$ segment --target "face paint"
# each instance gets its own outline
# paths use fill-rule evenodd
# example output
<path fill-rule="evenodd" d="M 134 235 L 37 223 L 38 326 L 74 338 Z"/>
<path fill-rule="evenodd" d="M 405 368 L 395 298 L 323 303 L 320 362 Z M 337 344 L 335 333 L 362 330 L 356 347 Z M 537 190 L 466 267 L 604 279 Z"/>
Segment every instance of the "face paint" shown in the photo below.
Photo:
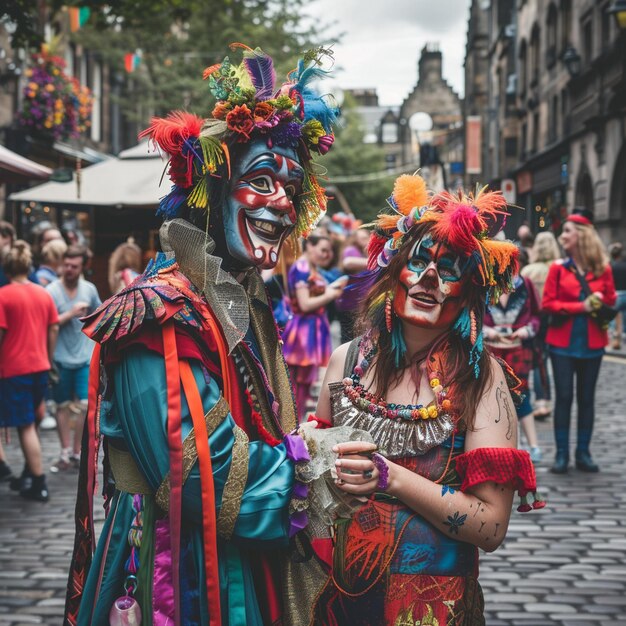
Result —
<path fill-rule="evenodd" d="M 263 269 L 270 269 L 276 265 L 282 244 L 295 227 L 297 217 L 295 199 L 301 193 L 304 173 L 294 150 L 277 147 L 269 149 L 264 141 L 253 141 L 235 165 L 224 209 L 224 237 L 229 254 L 236 260 L 248 266 L 255 265 Z"/>
<path fill-rule="evenodd" d="M 444 244 L 436 243 L 427 235 L 415 244 L 407 263 L 400 273 L 399 281 L 394 300 L 394 312 L 403 320 L 415 326 L 442 329 L 449 327 L 454 323 L 462 308 L 462 295 L 466 280 L 461 273 L 459 257 Z"/>

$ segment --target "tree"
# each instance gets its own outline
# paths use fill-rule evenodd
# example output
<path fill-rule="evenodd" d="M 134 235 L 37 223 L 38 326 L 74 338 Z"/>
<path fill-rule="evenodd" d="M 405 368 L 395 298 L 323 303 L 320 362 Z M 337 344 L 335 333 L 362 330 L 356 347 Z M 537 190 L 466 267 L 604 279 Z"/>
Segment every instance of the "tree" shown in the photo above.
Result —
<path fill-rule="evenodd" d="M 141 6 L 146 0 L 140 0 L 138 11 L 130 11 L 125 1 L 114 7 L 115 13 L 104 14 L 100 12 L 97 18 L 74 36 L 75 41 L 101 56 L 123 78 L 124 55 L 141 50 L 140 63 L 136 70 L 126 76 L 125 87 L 119 101 L 126 118 L 145 124 L 151 115 L 160 115 L 174 109 L 185 109 L 207 117 L 212 109 L 208 87 L 202 80 L 203 69 L 223 59 L 230 43 L 237 42 L 260 47 L 274 58 L 278 76 L 284 76 L 300 52 L 319 43 L 319 35 L 314 27 L 303 27 L 303 10 L 306 0 L 232 0 L 160 1 L 156 10 L 149 1 L 150 9 L 143 11 Z M 239 53 L 233 52 L 231 56 L 236 59 Z"/>
<path fill-rule="evenodd" d="M 354 107 L 354 102 L 347 98 L 342 110 L 342 125 L 337 131 L 334 147 L 324 158 L 324 166 L 328 171 L 329 183 L 337 187 L 346 199 L 356 217 L 366 222 L 371 221 L 386 205 L 386 198 L 392 194 L 394 176 L 387 176 L 373 180 L 361 180 L 353 182 L 333 182 L 333 178 L 351 177 L 385 171 L 385 153 L 379 145 L 363 143 L 364 131 L 362 120 Z M 337 200 L 332 200 L 328 207 L 331 213 L 341 210 Z"/>

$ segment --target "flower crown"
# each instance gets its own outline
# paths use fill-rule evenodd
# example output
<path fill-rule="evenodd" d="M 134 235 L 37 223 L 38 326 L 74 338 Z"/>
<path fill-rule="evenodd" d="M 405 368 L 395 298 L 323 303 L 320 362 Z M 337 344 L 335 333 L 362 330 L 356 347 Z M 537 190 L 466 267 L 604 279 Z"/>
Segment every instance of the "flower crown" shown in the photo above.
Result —
<path fill-rule="evenodd" d="M 220 63 L 205 69 L 203 76 L 217 102 L 209 120 L 181 111 L 172 112 L 165 118 L 152 118 L 150 127 L 138 136 L 147 137 L 170 155 L 168 174 L 173 183 L 170 193 L 161 199 L 158 212 L 168 218 L 176 217 L 184 205 L 209 211 L 209 191 L 207 185 L 207 175 L 217 175 L 226 167 L 225 175 L 230 176 L 230 146 L 262 138 L 266 140 L 268 147 L 278 146 L 296 149 L 301 157 L 305 175 L 296 231 L 297 236 L 308 234 L 326 210 L 326 197 L 313 172 L 312 153 L 326 154 L 334 142 L 333 128 L 340 111 L 324 96 L 319 95 L 311 88 L 311 83 L 326 76 L 328 72 L 320 67 L 322 55 L 332 55 L 331 51 L 320 48 L 306 53 L 281 86 L 276 87 L 276 76 L 272 59 L 259 48 L 252 49 L 242 44 L 231 44 L 231 50 L 243 49 L 243 61 L 237 66 L 227 57 Z"/>
<path fill-rule="evenodd" d="M 472 272 L 474 282 L 488 289 L 490 300 L 495 303 L 501 294 L 512 289 L 512 279 L 518 270 L 518 248 L 512 242 L 495 240 L 488 235 L 501 215 L 504 221 L 508 215 L 506 201 L 500 191 L 487 191 L 487 186 L 470 193 L 459 190 L 455 195 L 445 191 L 430 195 L 423 179 L 417 175 L 402 175 L 395 181 L 393 194 L 387 201 L 394 214 L 381 214 L 375 222 L 376 229 L 371 238 L 368 249 L 368 268 L 373 271 L 382 271 L 402 246 L 406 236 L 417 224 L 431 223 L 430 232 L 436 240 L 446 242 L 454 252 L 469 259 L 466 271 Z"/>

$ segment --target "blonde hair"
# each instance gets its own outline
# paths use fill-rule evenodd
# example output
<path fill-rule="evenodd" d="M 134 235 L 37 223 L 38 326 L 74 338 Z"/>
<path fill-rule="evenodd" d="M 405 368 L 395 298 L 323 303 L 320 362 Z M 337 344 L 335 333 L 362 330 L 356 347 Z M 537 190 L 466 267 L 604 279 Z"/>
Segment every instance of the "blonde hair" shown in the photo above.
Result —
<path fill-rule="evenodd" d="M 6 255 L 3 262 L 3 268 L 6 274 L 12 278 L 17 276 L 26 275 L 30 272 L 33 258 L 30 245 L 25 240 L 16 240 Z"/>
<path fill-rule="evenodd" d="M 577 248 L 582 262 L 585 268 L 593 273 L 596 278 L 604 273 L 609 263 L 607 253 L 605 247 L 596 230 L 592 225 L 583 225 L 571 222 L 577 230 L 578 236 Z"/>
<path fill-rule="evenodd" d="M 57 265 L 61 263 L 64 255 L 68 247 L 64 240 L 60 239 L 56 239 L 50 241 L 44 245 L 41 255 L 42 261 L 44 264 L 51 265 Z"/>
<path fill-rule="evenodd" d="M 537 234 L 532 248 L 531 255 L 533 262 L 542 262 L 546 263 L 554 261 L 561 258 L 561 252 L 557 240 L 553 233 L 546 231 Z"/>

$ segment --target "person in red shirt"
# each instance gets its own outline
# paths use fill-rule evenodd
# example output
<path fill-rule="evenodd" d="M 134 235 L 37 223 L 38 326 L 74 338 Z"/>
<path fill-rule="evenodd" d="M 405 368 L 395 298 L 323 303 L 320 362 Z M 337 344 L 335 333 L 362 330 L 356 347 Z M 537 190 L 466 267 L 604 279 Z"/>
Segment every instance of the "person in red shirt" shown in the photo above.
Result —
<path fill-rule="evenodd" d="M 554 415 L 554 429 L 557 451 L 552 473 L 562 474 L 567 472 L 569 460 L 569 435 L 575 378 L 578 412 L 576 466 L 580 471 L 597 472 L 599 468 L 592 458 L 589 450 L 594 422 L 595 390 L 605 346 L 608 342 L 608 333 L 592 314 L 599 303 L 611 306 L 617 301 L 611 268 L 603 245 L 593 225 L 591 212 L 584 209 L 576 209 L 566 220 L 559 240 L 567 258 L 551 264 L 545 283 L 542 304 L 543 310 L 551 315 L 546 340 L 553 368 L 556 396 Z M 587 281 L 590 295 L 586 294 L 577 273 Z"/>
<path fill-rule="evenodd" d="M 21 480 L 17 482 L 23 497 L 47 502 L 49 495 L 42 464 L 41 447 L 35 424 L 36 413 L 42 404 L 47 386 L 52 354 L 58 331 L 58 315 L 52 298 L 44 288 L 29 281 L 27 277 L 32 263 L 32 254 L 26 242 L 17 240 L 4 259 L 3 268 L 11 282 L 0 289 L 0 426 L 17 428 L 26 466 Z"/>

